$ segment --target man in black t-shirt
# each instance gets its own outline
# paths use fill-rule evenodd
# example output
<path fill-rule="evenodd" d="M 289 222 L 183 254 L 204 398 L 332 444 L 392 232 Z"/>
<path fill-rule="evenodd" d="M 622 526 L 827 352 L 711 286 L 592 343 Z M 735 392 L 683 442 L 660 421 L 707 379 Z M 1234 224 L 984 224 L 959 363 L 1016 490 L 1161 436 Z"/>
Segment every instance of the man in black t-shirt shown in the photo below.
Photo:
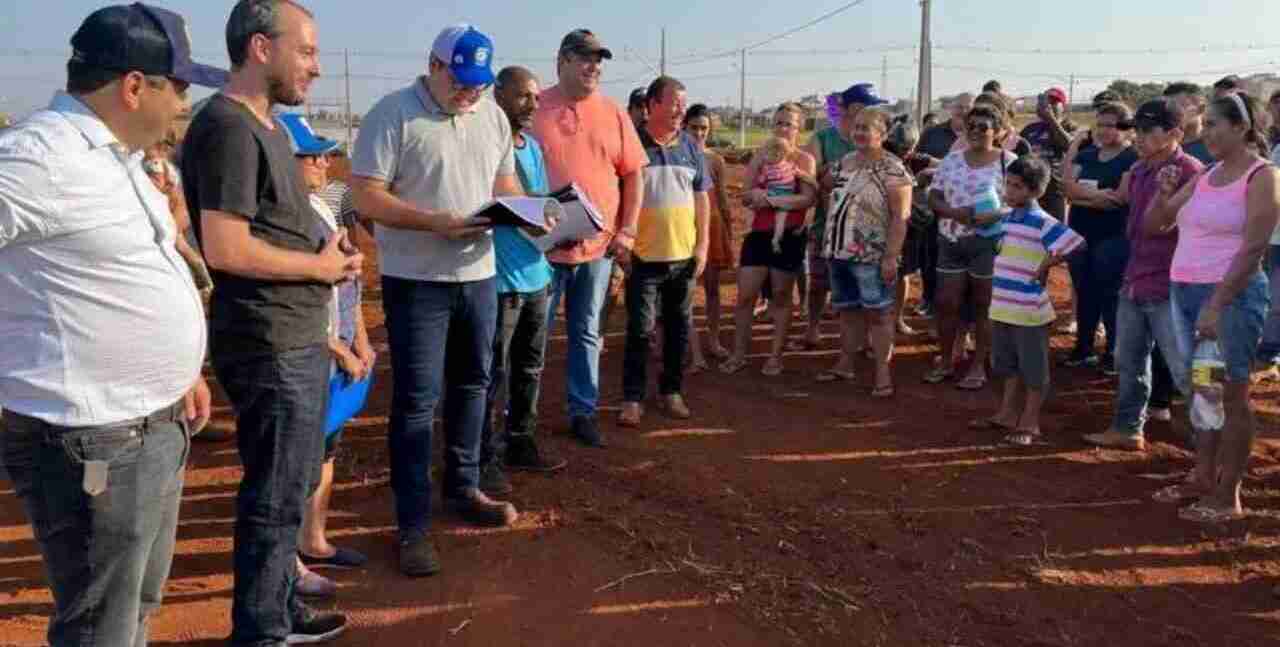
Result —
<path fill-rule="evenodd" d="M 330 366 L 327 325 L 333 283 L 359 274 L 363 257 L 344 253 L 347 242 L 343 231 L 324 242 L 325 226 L 310 205 L 286 136 L 270 115 L 272 104 L 300 105 L 319 70 L 315 26 L 309 12 L 288 0 L 242 0 L 232 11 L 226 31 L 232 70 L 230 81 L 194 118 L 183 143 L 182 174 L 188 204 L 215 282 L 210 305 L 211 360 L 217 376 L 236 410 L 239 451 L 244 468 L 236 503 L 231 643 L 247 645 L 326 641 L 345 630 L 346 616 L 313 612 L 298 600 L 294 591 L 298 531 L 305 501 L 318 481 L 323 448 Z"/>

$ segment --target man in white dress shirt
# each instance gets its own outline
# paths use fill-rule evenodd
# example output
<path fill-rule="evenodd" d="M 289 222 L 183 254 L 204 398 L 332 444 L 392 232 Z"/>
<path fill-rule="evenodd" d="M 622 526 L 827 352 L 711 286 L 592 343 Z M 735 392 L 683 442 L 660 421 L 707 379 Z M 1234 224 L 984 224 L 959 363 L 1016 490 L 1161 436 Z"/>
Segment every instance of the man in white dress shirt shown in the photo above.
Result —
<path fill-rule="evenodd" d="M 51 645 L 145 646 L 148 614 L 158 608 L 172 558 L 184 467 L 191 436 L 209 419 L 209 389 L 199 375 L 207 342 L 201 301 L 187 266 L 175 248 L 176 230 L 166 202 L 142 169 L 143 150 L 160 139 L 185 104 L 189 84 L 217 87 L 226 73 L 192 63 L 184 19 L 171 12 L 135 3 L 108 7 L 91 14 L 73 37 L 66 92 L 58 92 L 50 106 L 0 135 L 0 336 L 6 343 L 0 358 L 0 405 L 5 409 L 0 454 L 26 510 L 43 556 L 56 610 L 47 635 Z"/>

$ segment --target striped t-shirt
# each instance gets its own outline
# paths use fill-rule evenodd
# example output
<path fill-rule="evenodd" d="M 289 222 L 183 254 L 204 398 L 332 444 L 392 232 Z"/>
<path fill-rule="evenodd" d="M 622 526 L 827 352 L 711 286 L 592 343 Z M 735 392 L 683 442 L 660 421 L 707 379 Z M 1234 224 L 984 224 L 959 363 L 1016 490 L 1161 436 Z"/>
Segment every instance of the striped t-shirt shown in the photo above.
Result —
<path fill-rule="evenodd" d="M 712 184 L 705 157 L 688 135 L 682 132 L 668 145 L 658 144 L 644 128 L 640 130 L 640 140 L 648 155 L 649 165 L 644 168 L 644 195 L 633 252 L 640 261 L 665 262 L 687 260 L 694 256 L 696 245 L 695 194 L 709 191 Z"/>
<path fill-rule="evenodd" d="M 1015 209 L 1003 223 L 1004 232 L 995 266 L 990 318 L 994 321 L 1017 326 L 1040 326 L 1050 324 L 1056 317 L 1045 287 L 1036 280 L 1036 272 L 1049 255 L 1066 255 L 1077 249 L 1085 241 L 1082 237 L 1037 207 Z"/>

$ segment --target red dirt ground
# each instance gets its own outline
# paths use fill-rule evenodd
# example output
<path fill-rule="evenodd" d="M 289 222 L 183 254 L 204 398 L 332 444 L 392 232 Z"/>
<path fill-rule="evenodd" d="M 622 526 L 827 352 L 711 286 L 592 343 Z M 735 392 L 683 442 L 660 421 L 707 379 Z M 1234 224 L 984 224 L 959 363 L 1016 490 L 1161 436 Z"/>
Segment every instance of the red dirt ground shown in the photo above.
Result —
<path fill-rule="evenodd" d="M 688 378 L 687 395 L 695 419 L 676 423 L 651 410 L 641 430 L 619 431 L 612 422 L 620 396 L 622 335 L 616 318 L 602 364 L 603 427 L 613 443 L 608 450 L 585 450 L 568 439 L 563 418 L 565 341 L 559 330 L 551 343 L 540 431 L 545 445 L 571 460 L 568 470 L 552 477 L 516 475 L 514 498 L 524 515 L 514 529 L 475 530 L 441 514 L 434 531 L 447 570 L 435 578 L 411 581 L 396 574 L 385 437 L 390 374 L 384 353 L 379 369 L 380 389 L 369 409 L 347 432 L 331 526 L 337 540 L 372 555 L 364 570 L 330 573 L 342 586 L 334 607 L 350 612 L 354 626 L 336 645 L 935 645 L 939 646 L 1256 645 L 1280 643 L 1280 602 L 1271 592 L 1280 579 L 1280 468 L 1280 389 L 1268 386 L 1257 398 L 1263 428 L 1245 498 L 1254 516 L 1218 529 L 1179 522 L 1174 507 L 1150 502 L 1159 475 L 1187 468 L 1169 425 L 1151 424 L 1154 447 L 1146 456 L 1085 448 L 1076 438 L 1108 423 L 1111 381 L 1090 370 L 1059 370 L 1044 421 L 1051 445 L 1027 450 L 1001 449 L 992 434 L 967 430 L 966 421 L 990 411 L 992 397 L 919 382 L 934 349 L 925 336 L 900 340 L 896 398 L 885 403 L 868 398 L 869 370 L 857 385 L 818 385 L 812 376 L 833 361 L 835 326 L 826 321 L 822 350 L 788 355 L 786 374 L 769 380 L 751 371 L 730 377 L 710 373 Z M 231 526 L 239 464 L 233 444 L 194 447 L 168 598 L 153 625 L 154 645 L 221 645 L 229 631 Z M 0 491 L 0 645 L 40 645 L 51 607 L 39 556 L 20 506 L 7 482 Z M 376 283 L 372 282 L 368 312 L 376 342 L 385 339 Z M 754 352 L 762 353 L 768 326 L 757 325 Z M 214 424 L 229 426 L 229 409 L 222 405 Z M 1059 334 L 1054 345 L 1061 355 L 1068 340 Z"/>

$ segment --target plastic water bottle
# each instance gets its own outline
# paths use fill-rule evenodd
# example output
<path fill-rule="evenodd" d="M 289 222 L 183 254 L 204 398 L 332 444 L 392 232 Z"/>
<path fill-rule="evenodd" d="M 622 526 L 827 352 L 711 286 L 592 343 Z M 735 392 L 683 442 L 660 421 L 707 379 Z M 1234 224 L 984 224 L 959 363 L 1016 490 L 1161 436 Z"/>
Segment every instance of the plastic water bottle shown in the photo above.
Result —
<path fill-rule="evenodd" d="M 1192 385 L 1191 420 L 1194 428 L 1198 430 L 1211 431 L 1219 430 L 1224 426 L 1225 416 L 1223 401 L 1223 393 L 1225 377 L 1225 363 L 1217 340 L 1202 340 L 1196 345 L 1193 356 L 1191 373 Z"/>
<path fill-rule="evenodd" d="M 989 185 L 977 196 L 973 208 L 975 216 L 981 216 L 1002 215 L 1004 210 L 1003 203 L 999 192 L 994 185 Z M 975 228 L 986 237 L 998 236 L 1003 229 L 1001 223 L 999 221 Z"/>

